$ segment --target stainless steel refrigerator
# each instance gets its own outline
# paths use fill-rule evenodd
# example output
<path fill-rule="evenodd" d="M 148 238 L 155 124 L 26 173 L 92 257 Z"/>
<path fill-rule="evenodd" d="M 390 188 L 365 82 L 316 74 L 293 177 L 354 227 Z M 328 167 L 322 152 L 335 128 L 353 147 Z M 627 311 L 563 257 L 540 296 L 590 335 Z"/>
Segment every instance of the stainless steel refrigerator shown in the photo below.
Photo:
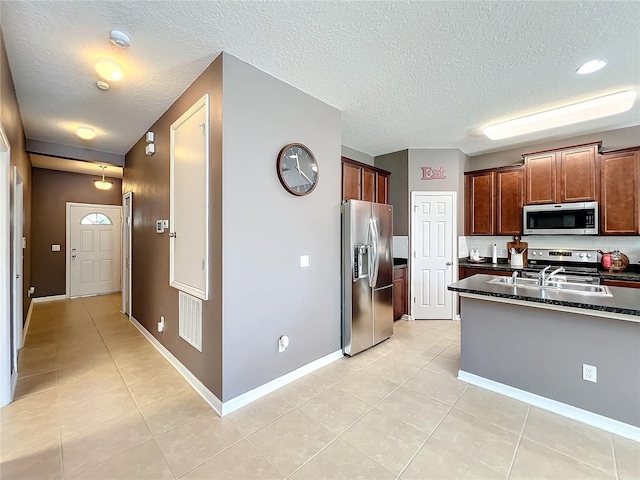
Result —
<path fill-rule="evenodd" d="M 393 215 L 392 206 L 356 200 L 349 200 L 343 204 L 342 217 L 342 336 L 343 353 L 351 356 L 383 341 L 393 334 L 393 314 L 392 297 L 393 269 L 392 236 Z"/>

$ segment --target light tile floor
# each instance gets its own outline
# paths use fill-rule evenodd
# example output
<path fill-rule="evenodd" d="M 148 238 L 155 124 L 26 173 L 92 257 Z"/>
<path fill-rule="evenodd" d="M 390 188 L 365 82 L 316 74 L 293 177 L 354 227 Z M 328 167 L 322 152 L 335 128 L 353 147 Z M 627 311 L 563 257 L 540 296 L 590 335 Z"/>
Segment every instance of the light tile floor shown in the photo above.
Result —
<path fill-rule="evenodd" d="M 640 476 L 640 444 L 456 380 L 459 359 L 459 323 L 448 321 L 397 322 L 392 339 L 356 357 L 341 359 L 229 415 L 220 419 L 119 311 L 119 294 L 35 305 L 25 347 L 20 356 L 17 400 L 1 410 L 0 477 L 4 479 L 176 479 L 371 479 L 536 478 L 637 480 Z"/>

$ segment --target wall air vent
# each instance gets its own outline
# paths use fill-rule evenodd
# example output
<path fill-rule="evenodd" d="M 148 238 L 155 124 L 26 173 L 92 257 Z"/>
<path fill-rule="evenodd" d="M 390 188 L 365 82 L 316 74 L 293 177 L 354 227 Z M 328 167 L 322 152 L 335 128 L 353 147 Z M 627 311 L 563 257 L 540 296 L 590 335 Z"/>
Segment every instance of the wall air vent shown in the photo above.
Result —
<path fill-rule="evenodd" d="M 180 291 L 179 294 L 179 336 L 185 340 L 199 351 L 202 352 L 202 300 Z"/>

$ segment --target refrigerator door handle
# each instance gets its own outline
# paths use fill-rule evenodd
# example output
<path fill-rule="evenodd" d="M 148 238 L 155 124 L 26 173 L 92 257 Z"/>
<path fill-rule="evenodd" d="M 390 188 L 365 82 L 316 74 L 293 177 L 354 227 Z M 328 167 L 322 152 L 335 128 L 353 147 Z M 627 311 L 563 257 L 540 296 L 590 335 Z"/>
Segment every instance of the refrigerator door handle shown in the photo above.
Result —
<path fill-rule="evenodd" d="M 367 241 L 369 249 L 368 262 L 368 267 L 369 277 L 368 282 L 370 287 L 374 287 L 375 283 L 375 277 L 374 273 L 375 265 L 375 258 L 377 255 L 377 240 L 375 234 L 375 224 L 373 218 L 370 217 L 368 224 Z"/>
<path fill-rule="evenodd" d="M 379 269 L 379 232 L 378 227 L 376 221 L 372 218 L 373 234 L 373 239 L 374 253 L 373 251 L 374 268 L 372 276 L 372 287 L 375 287 L 377 285 Z"/>

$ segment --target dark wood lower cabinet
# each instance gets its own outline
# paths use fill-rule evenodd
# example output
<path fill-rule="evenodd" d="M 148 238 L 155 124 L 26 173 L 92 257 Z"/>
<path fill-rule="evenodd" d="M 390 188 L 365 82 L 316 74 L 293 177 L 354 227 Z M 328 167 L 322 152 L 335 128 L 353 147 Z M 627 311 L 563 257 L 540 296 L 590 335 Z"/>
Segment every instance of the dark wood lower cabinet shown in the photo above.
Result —
<path fill-rule="evenodd" d="M 601 282 L 605 285 L 610 286 L 630 288 L 640 289 L 640 281 L 615 280 L 605 279 Z"/>
<path fill-rule="evenodd" d="M 407 293 L 406 295 L 407 287 L 407 267 L 401 267 L 399 268 L 394 268 L 393 275 L 393 312 L 394 320 L 401 319 L 402 315 L 407 313 L 406 304 L 407 306 Z"/>
<path fill-rule="evenodd" d="M 512 272 L 500 270 L 495 270 L 488 268 L 471 268 L 459 267 L 459 280 L 478 274 L 496 275 L 503 276 L 512 276 Z"/>

